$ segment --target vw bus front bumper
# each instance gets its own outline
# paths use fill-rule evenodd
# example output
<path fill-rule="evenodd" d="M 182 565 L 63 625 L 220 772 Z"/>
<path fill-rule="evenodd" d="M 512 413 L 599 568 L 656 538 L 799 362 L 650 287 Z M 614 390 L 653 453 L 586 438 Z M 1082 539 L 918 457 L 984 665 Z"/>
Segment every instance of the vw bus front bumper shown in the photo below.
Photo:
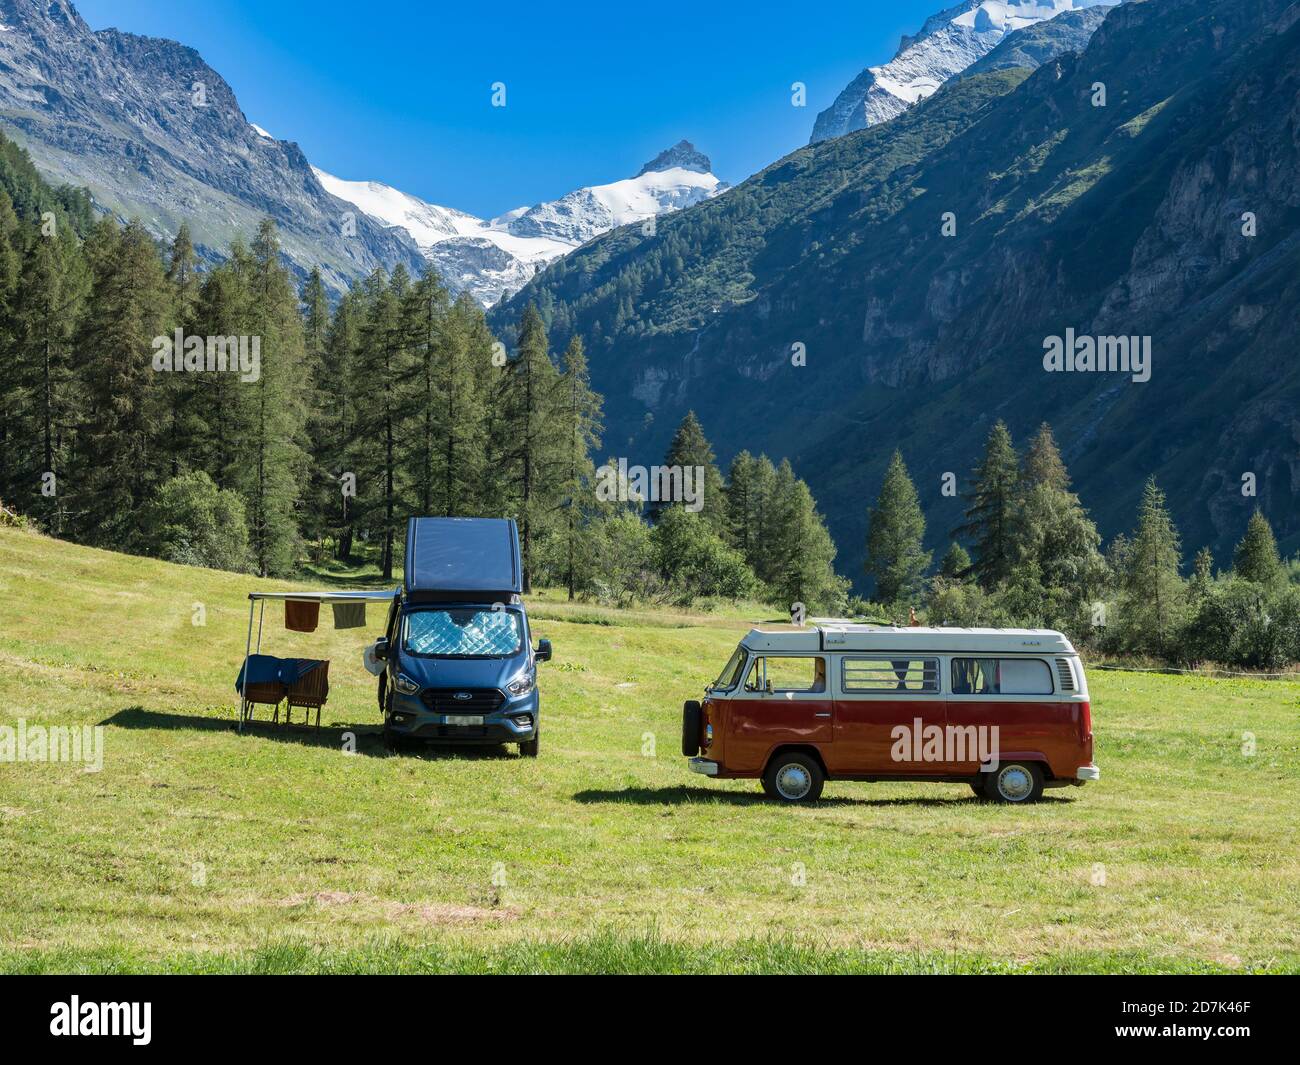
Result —
<path fill-rule="evenodd" d="M 718 763 L 701 757 L 694 757 L 689 760 L 689 768 L 693 772 L 708 776 L 717 776 L 719 769 Z"/>
<path fill-rule="evenodd" d="M 1100 777 L 1100 769 L 1094 764 L 1079 767 L 1076 771 L 1076 783 L 1082 783 L 1092 781 L 1099 781 Z"/>

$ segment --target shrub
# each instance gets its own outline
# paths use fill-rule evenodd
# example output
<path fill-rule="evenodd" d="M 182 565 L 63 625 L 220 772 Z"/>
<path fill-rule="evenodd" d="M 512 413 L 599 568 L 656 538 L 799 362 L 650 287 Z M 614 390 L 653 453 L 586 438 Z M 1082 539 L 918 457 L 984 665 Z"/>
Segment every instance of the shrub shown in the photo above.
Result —
<path fill-rule="evenodd" d="M 246 572 L 249 567 L 249 540 L 244 502 L 234 491 L 219 489 L 206 473 L 197 471 L 176 476 L 164 483 L 153 500 L 143 511 L 141 520 L 143 547 L 147 553 L 176 563 Z"/>

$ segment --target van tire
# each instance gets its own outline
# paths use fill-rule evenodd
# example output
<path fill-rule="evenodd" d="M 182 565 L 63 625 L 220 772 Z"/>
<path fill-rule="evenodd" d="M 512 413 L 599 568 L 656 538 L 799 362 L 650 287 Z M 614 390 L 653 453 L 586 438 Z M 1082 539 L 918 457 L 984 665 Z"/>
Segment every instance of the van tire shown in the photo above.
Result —
<path fill-rule="evenodd" d="M 528 741 L 523 741 L 518 744 L 519 753 L 522 757 L 537 758 L 539 751 L 540 732 L 534 734 L 534 738 Z"/>
<path fill-rule="evenodd" d="M 691 757 L 698 755 L 700 748 L 700 739 L 702 712 L 701 704 L 694 700 L 689 700 L 684 703 L 683 709 L 681 750 L 684 756 Z"/>
<path fill-rule="evenodd" d="M 779 753 L 771 759 L 763 776 L 763 787 L 766 794 L 786 803 L 813 803 L 820 798 L 826 777 L 821 767 L 815 759 L 806 754 L 796 751 L 787 753 Z"/>
<path fill-rule="evenodd" d="M 1038 763 L 1030 761 L 1000 763 L 995 771 L 986 774 L 985 797 L 994 802 L 1020 805 L 1036 802 L 1042 797 L 1045 780 L 1042 768 Z"/>

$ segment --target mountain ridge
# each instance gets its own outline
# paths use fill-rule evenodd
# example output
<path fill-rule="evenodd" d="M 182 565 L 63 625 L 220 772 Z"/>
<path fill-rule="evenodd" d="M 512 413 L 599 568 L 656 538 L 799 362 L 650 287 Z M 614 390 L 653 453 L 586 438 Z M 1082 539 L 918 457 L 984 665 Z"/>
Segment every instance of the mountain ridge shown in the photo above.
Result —
<path fill-rule="evenodd" d="M 557 347 L 573 332 L 585 337 L 594 382 L 606 396 L 607 447 L 655 456 L 685 409 L 695 407 L 724 461 L 741 448 L 788 456 L 825 506 L 829 525 L 851 571 L 862 557 L 867 503 L 890 450 L 900 445 L 919 485 L 936 549 L 961 519 L 959 501 L 937 493 L 942 474 L 972 469 L 992 420 L 1005 417 L 1020 441 L 1044 419 L 1055 426 L 1079 490 L 1108 536 L 1129 528 L 1145 474 L 1158 475 L 1189 538 L 1227 553 L 1254 505 L 1262 506 L 1287 550 L 1300 547 L 1300 420 L 1295 415 L 1300 376 L 1289 358 L 1288 316 L 1300 302 L 1300 157 L 1289 133 L 1300 95 L 1300 32 L 1290 0 L 1264 0 L 1248 9 L 1218 0 L 1152 0 L 1112 8 L 1081 54 L 1066 52 L 1031 72 L 1013 68 L 956 80 L 891 121 L 800 149 L 713 201 L 664 219 L 653 239 L 623 230 L 600 238 L 544 272 L 491 317 L 499 331 L 530 301 L 542 308 Z M 1070 327 L 1081 333 L 1152 334 L 1156 353 L 1152 382 L 1126 385 L 1113 376 L 1043 373 L 1043 340 Z M 1240 232 L 1247 209 L 1270 224 L 1249 239 Z M 1241 495 L 1241 472 L 1257 473 L 1258 496 Z M 1093 106 L 1098 82 L 1111 88 L 1106 106 Z M 806 366 L 791 366 L 794 343 L 804 345 Z M 942 225 L 949 211 L 957 229 L 946 237 Z"/>
<path fill-rule="evenodd" d="M 349 182 L 317 170 L 316 175 L 332 193 L 352 202 L 384 225 L 405 229 L 454 292 L 467 291 L 484 306 L 492 306 L 524 285 L 537 271 L 590 240 L 614 228 L 686 207 L 724 192 L 729 186 L 712 174 L 710 159 L 684 139 L 645 163 L 634 177 L 575 189 L 554 200 L 515 209 L 488 220 L 425 201 L 379 182 Z"/>

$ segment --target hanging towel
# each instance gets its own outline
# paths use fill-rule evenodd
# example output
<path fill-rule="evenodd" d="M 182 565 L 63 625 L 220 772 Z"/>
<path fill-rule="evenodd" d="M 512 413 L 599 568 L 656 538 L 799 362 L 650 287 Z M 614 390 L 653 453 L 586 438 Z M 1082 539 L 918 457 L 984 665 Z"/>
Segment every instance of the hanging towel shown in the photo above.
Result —
<path fill-rule="evenodd" d="M 304 602 L 285 600 L 285 626 L 288 630 L 304 632 L 314 632 L 318 625 L 320 604 L 316 602 Z"/>
<path fill-rule="evenodd" d="M 333 603 L 334 625 L 335 629 L 343 629 L 359 627 L 364 627 L 366 623 L 366 605 L 364 601 L 354 603 Z"/>

